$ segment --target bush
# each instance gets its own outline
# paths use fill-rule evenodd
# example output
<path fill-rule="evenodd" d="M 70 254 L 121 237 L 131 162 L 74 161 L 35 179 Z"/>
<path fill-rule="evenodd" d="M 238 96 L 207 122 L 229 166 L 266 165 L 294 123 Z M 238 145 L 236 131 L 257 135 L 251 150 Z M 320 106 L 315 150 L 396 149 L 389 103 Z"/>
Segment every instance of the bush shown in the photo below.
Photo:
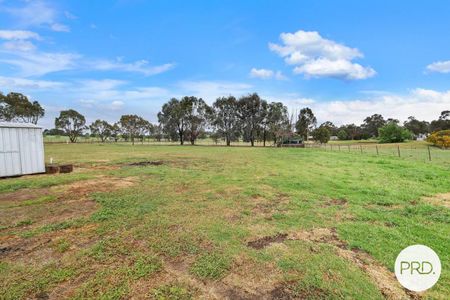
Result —
<path fill-rule="evenodd" d="M 411 139 L 412 135 L 408 130 L 404 128 L 393 122 L 391 122 L 378 129 L 380 130 L 379 131 L 379 139 L 380 143 L 390 143 L 403 142 L 406 140 Z"/>
<path fill-rule="evenodd" d="M 427 141 L 434 144 L 435 145 L 442 148 L 450 148 L 450 130 L 443 130 L 432 133 L 427 139 Z"/>
<path fill-rule="evenodd" d="M 346 140 L 348 139 L 348 135 L 346 131 L 342 129 L 337 133 L 337 136 L 340 141 L 341 140 Z"/>
<path fill-rule="evenodd" d="M 320 127 L 316 129 L 315 129 L 312 134 L 315 141 L 322 143 L 327 143 L 330 139 L 330 131 L 325 127 Z"/>

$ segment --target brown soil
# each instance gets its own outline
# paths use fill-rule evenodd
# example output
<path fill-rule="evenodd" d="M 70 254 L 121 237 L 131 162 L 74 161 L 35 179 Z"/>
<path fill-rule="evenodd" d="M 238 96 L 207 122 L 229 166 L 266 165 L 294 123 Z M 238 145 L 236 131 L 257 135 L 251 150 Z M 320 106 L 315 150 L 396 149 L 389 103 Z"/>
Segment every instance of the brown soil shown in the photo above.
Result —
<path fill-rule="evenodd" d="M 443 194 L 438 194 L 431 197 L 425 197 L 424 200 L 429 203 L 435 205 L 443 206 L 449 208 L 450 208 L 450 193 L 441 193 Z"/>
<path fill-rule="evenodd" d="M 262 249 L 268 246 L 273 243 L 282 243 L 288 236 L 287 234 L 283 234 L 279 233 L 273 236 L 266 236 L 264 237 L 247 243 L 247 246 L 256 249 Z"/>
<path fill-rule="evenodd" d="M 382 294 L 388 299 L 408 299 L 412 296 L 402 288 L 396 279 L 394 274 L 373 259 L 368 253 L 355 249 L 351 250 L 347 249 L 347 244 L 339 239 L 335 229 L 325 228 L 319 228 L 308 231 L 297 232 L 289 235 L 290 239 L 331 244 L 335 246 L 337 254 L 356 265 L 368 275 L 378 287 Z"/>
<path fill-rule="evenodd" d="M 21 189 L 13 192 L 1 193 L 0 196 L 0 202 L 3 201 L 13 202 L 14 201 L 18 202 L 22 201 L 31 200 L 44 196 L 48 195 L 50 193 L 49 189 Z"/>
<path fill-rule="evenodd" d="M 328 206 L 343 206 L 347 205 L 348 201 L 346 199 L 340 198 L 342 199 L 332 199 L 326 202 L 323 206 L 327 207 Z"/>
<path fill-rule="evenodd" d="M 95 179 L 79 181 L 69 184 L 57 186 L 44 190 L 25 189 L 14 193 L 18 198 L 12 198 L 15 204 L 34 195 L 55 195 L 56 199 L 52 201 L 38 205 L 18 206 L 0 210 L 0 217 L 3 224 L 13 223 L 22 220 L 33 220 L 32 225 L 14 228 L 14 232 L 4 234 L 0 237 L 1 245 L 0 258 L 28 262 L 33 261 L 40 264 L 59 259 L 62 254 L 56 250 L 56 243 L 63 238 L 71 247 L 66 251 L 70 251 L 85 247 L 95 241 L 96 237 L 95 230 L 97 225 L 91 224 L 41 233 L 29 238 L 21 238 L 19 234 L 50 224 L 57 224 L 74 220 L 79 220 L 90 216 L 98 208 L 97 203 L 90 198 L 91 193 L 102 192 L 108 192 L 131 186 L 135 183 L 135 178 L 120 178 L 100 177 Z"/>
<path fill-rule="evenodd" d="M 158 166 L 163 164 L 163 161 L 142 161 L 140 162 L 136 162 L 128 164 L 130 166 Z"/>

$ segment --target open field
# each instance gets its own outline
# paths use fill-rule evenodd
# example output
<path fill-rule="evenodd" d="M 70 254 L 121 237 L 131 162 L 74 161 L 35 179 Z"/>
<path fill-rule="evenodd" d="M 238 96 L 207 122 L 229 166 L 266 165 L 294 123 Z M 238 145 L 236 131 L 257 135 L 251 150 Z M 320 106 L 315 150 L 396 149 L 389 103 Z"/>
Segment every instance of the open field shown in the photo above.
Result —
<path fill-rule="evenodd" d="M 46 144 L 46 156 L 57 162 L 76 163 L 74 174 L 40 175 L 0 180 L 0 299 L 46 298 L 153 299 L 305 299 L 405 299 L 419 297 L 401 288 L 393 274 L 393 264 L 398 253 L 408 245 L 423 244 L 434 249 L 440 257 L 443 270 L 438 284 L 420 296 L 431 299 L 445 299 L 450 293 L 450 157 L 444 156 L 443 161 L 433 162 L 388 156 L 308 149 L 230 147 L 191 147 L 114 144 Z"/>

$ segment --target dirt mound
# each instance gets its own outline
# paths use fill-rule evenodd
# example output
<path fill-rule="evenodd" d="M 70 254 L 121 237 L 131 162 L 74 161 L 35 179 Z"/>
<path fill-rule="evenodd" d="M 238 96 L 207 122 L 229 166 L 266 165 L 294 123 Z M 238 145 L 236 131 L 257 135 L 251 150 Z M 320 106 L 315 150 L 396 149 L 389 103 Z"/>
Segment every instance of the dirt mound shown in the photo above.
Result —
<path fill-rule="evenodd" d="M 128 166 L 158 166 L 163 164 L 163 161 L 143 161 L 139 162 L 129 163 Z"/>
<path fill-rule="evenodd" d="M 279 233 L 273 236 L 266 236 L 264 237 L 247 243 L 247 246 L 256 249 L 262 249 L 268 246 L 273 243 L 280 243 L 284 241 L 288 236 L 287 234 L 283 234 Z"/>

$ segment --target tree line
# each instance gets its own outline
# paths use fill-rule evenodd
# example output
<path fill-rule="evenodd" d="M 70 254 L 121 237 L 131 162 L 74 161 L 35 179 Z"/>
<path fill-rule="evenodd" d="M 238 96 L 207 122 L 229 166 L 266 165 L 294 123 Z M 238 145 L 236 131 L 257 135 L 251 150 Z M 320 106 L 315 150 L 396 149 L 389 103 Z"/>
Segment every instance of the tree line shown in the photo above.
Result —
<path fill-rule="evenodd" d="M 325 143 L 333 136 L 341 140 L 357 140 L 375 138 L 383 142 L 398 142 L 437 131 L 450 129 L 450 111 L 443 111 L 439 117 L 431 122 L 417 120 L 412 115 L 401 126 L 399 120 L 390 118 L 386 119 L 381 114 L 375 114 L 364 119 L 362 125 L 348 124 L 339 127 L 328 121 L 318 125 L 316 117 L 310 107 L 302 108 L 297 115 L 289 115 L 287 106 L 280 102 L 269 102 L 260 98 L 257 92 L 237 98 L 230 96 L 218 98 L 212 105 L 208 105 L 202 98 L 186 96 L 179 99 L 173 98 L 164 104 L 157 116 L 159 124 L 154 124 L 137 115 L 122 115 L 116 123 L 111 124 L 104 120 L 96 120 L 87 126 L 85 117 L 74 109 L 61 111 L 59 116 L 55 119 L 55 128 L 44 132 L 49 135 L 67 135 L 71 142 L 76 142 L 79 137 L 86 134 L 97 137 L 103 142 L 109 140 L 117 141 L 121 140 L 130 141 L 134 144 L 136 139 L 142 141 L 146 138 L 152 138 L 159 141 L 165 139 L 178 142 L 182 145 L 186 143 L 194 144 L 200 138 L 209 137 L 216 141 L 223 140 L 229 146 L 233 142 L 241 140 L 254 146 L 256 142 L 276 144 L 295 138 L 306 140 L 310 138 L 318 142 Z M 0 93 L 0 120 L 9 121 L 37 123 L 38 119 L 43 117 L 45 112 L 37 101 L 32 102 L 25 96 L 19 93 L 11 93 L 5 96 Z"/>

